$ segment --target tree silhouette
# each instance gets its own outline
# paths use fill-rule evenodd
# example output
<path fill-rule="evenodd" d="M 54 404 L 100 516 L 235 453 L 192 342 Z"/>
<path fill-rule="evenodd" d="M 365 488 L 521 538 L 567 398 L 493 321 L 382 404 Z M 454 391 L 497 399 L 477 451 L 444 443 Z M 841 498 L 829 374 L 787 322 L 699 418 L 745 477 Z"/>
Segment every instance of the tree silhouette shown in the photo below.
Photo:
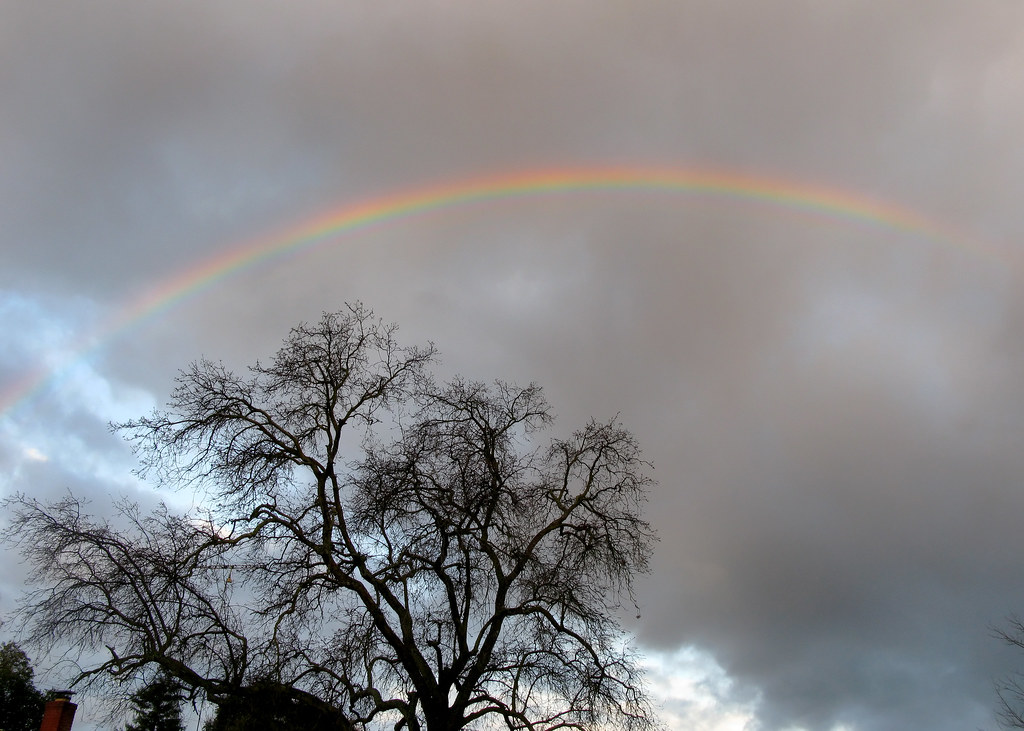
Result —
<path fill-rule="evenodd" d="M 135 714 L 133 721 L 126 725 L 125 731 L 185 731 L 181 713 L 181 706 L 184 696 L 180 682 L 165 672 L 161 672 L 153 679 L 133 693 L 130 702 Z"/>
<path fill-rule="evenodd" d="M 289 689 L 270 682 L 257 682 L 252 685 L 246 694 L 225 699 L 217 707 L 215 716 L 204 724 L 204 731 L 330 731 L 336 726 L 329 716 L 295 698 Z"/>
<path fill-rule="evenodd" d="M 632 601 L 632 576 L 647 569 L 653 534 L 641 511 L 651 480 L 637 442 L 617 421 L 592 421 L 568 436 L 541 439 L 553 417 L 539 387 L 454 380 L 438 385 L 427 372 L 435 349 L 399 347 L 394 331 L 359 304 L 293 329 L 274 358 L 241 376 L 213 361 L 196 362 L 181 373 L 167 410 L 119 426 L 139 451 L 143 472 L 166 486 L 201 489 L 206 512 L 182 517 L 165 509 L 146 517 L 124 502 L 115 520 L 95 520 L 74 497 L 49 505 L 21 496 L 14 502 L 11 535 L 32 563 L 37 590 L 28 595 L 22 617 L 31 637 L 46 644 L 57 627 L 83 651 L 107 646 L 107 658 L 83 670 L 79 681 L 124 680 L 153 665 L 179 680 L 192 698 L 203 697 L 226 709 L 263 702 L 316 728 L 345 729 L 387 726 L 444 731 L 498 724 L 514 731 L 610 728 L 644 731 L 654 723 L 635 660 L 616 619 L 623 601 Z"/>
<path fill-rule="evenodd" d="M 4 731 L 38 731 L 45 706 L 45 695 L 37 689 L 33 682 L 34 672 L 26 654 L 14 642 L 8 642 L 0 646 L 0 728 Z"/>

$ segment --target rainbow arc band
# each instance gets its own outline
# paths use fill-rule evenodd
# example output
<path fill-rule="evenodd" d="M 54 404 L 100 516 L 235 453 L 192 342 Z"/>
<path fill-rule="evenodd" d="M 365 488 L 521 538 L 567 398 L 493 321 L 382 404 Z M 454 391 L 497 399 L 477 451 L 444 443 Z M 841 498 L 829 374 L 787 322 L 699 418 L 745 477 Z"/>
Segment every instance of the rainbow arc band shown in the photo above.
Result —
<path fill-rule="evenodd" d="M 697 194 L 761 203 L 899 231 L 950 245 L 998 261 L 1001 257 L 988 245 L 906 207 L 847 190 L 775 177 L 721 169 L 619 165 L 615 166 L 550 168 L 518 171 L 427 185 L 345 204 L 277 233 L 236 245 L 162 281 L 125 306 L 97 330 L 71 348 L 71 355 L 56 367 L 29 373 L 0 392 L 0 419 L 26 403 L 62 373 L 125 332 L 245 269 L 314 247 L 357 230 L 442 209 L 453 209 L 487 201 L 567 194 L 620 191 Z"/>

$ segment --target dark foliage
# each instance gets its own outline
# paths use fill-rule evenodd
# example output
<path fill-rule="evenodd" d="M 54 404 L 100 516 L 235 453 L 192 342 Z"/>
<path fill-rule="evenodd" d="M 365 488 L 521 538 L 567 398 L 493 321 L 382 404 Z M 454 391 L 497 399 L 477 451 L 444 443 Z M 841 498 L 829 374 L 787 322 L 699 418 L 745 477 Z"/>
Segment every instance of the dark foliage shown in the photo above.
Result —
<path fill-rule="evenodd" d="M 213 718 L 204 724 L 204 731 L 331 731 L 338 727 L 338 719 L 330 712 L 303 703 L 294 696 L 290 689 L 268 682 L 257 681 L 244 693 L 227 698 L 219 705 Z"/>
<path fill-rule="evenodd" d="M 135 713 L 134 720 L 126 726 L 125 731 L 184 731 L 181 709 L 184 696 L 180 682 L 162 671 L 152 680 L 133 693 L 130 703 Z"/>
<path fill-rule="evenodd" d="M 8 642 L 0 646 L 0 728 L 4 731 L 38 731 L 45 706 L 45 696 L 33 684 L 34 671 L 26 654 L 13 642 Z"/>

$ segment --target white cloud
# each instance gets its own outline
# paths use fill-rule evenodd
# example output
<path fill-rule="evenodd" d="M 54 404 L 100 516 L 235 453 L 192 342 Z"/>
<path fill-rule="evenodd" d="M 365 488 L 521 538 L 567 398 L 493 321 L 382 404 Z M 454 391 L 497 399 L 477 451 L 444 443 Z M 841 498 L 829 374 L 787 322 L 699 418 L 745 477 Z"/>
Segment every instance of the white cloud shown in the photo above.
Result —
<path fill-rule="evenodd" d="M 756 710 L 761 697 L 755 692 L 740 689 L 710 654 L 688 646 L 673 653 L 647 652 L 645 660 L 648 682 L 653 695 L 659 703 L 662 721 L 673 731 L 751 731 L 757 727 Z"/>
<path fill-rule="evenodd" d="M 29 446 L 23 449 L 23 454 L 28 461 L 41 462 L 45 463 L 49 461 L 49 457 L 34 447 Z"/>
<path fill-rule="evenodd" d="M 85 356 L 82 333 L 94 330 L 100 308 L 87 301 L 68 303 L 3 291 L 0 295 L 0 313 L 9 326 L 0 331 L 0 352 L 6 354 L 1 364 L 8 375 L 14 371 L 13 383 L 24 377 L 19 371 L 29 370 L 45 376 L 33 389 L 17 393 L 12 407 L 0 416 L 0 436 L 6 461 L 0 474 L 5 490 L 37 491 L 39 487 L 21 483 L 34 464 L 109 488 L 137 484 L 131 476 L 132 461 L 120 441 L 108 433 L 106 424 L 131 418 L 152 409 L 156 402 L 151 393 L 113 378 L 104 372 L 102 358 Z"/>

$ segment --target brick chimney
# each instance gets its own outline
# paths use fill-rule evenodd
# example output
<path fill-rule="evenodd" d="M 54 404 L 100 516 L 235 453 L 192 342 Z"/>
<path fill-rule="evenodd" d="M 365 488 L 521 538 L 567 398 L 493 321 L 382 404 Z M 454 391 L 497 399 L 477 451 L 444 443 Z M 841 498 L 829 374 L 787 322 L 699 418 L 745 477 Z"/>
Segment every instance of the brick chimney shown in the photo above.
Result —
<path fill-rule="evenodd" d="M 39 731 L 71 731 L 77 705 L 70 701 L 72 691 L 54 691 L 54 699 L 46 703 L 44 714 Z"/>

